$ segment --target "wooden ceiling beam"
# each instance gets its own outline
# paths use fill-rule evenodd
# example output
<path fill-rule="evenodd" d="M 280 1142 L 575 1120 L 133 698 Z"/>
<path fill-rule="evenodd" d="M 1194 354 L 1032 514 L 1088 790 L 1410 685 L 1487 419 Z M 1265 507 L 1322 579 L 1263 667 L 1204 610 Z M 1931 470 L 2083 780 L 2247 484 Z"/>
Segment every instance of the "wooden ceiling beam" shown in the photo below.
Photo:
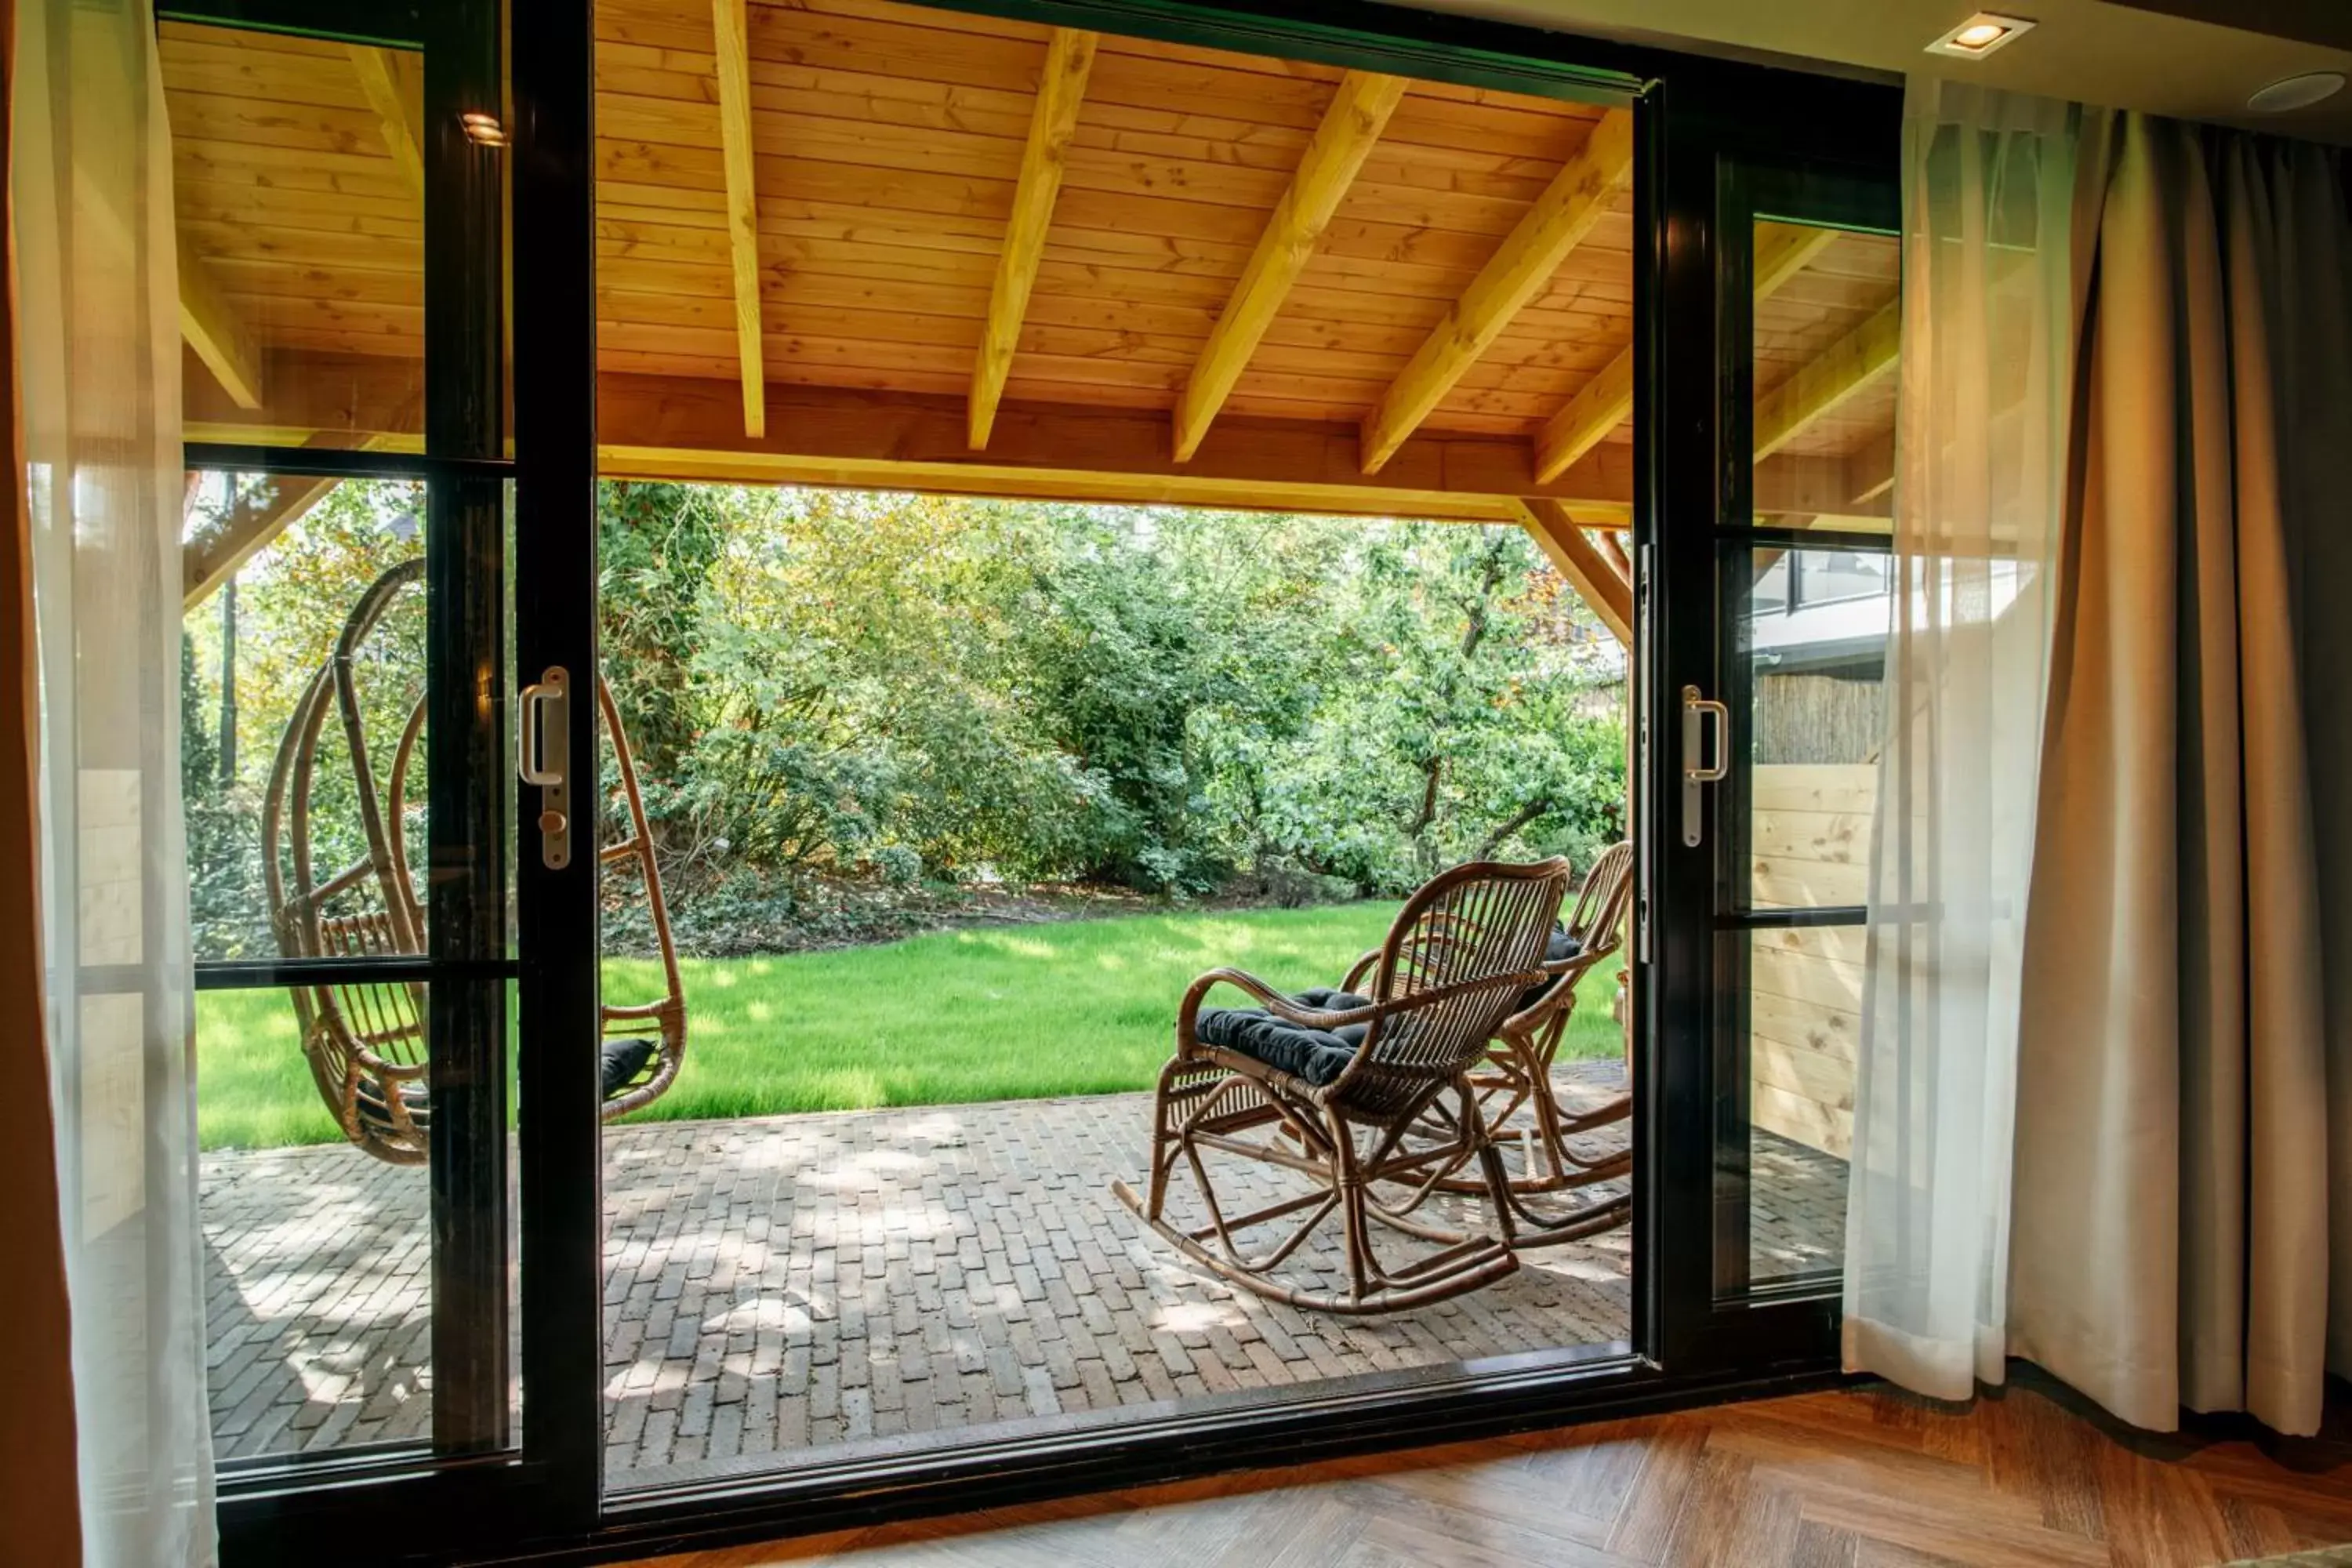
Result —
<path fill-rule="evenodd" d="M 599 428 L 607 475 L 751 483 L 799 483 L 975 494 L 1519 522 L 1518 494 L 1533 487 L 1525 441 L 1502 437 L 1423 436 L 1410 441 L 1377 478 L 1360 473 L 1353 426 L 1227 416 L 1217 421 L 1190 461 L 1175 463 L 1168 445 L 1166 415 L 1147 409 L 1005 403 L 999 411 L 988 452 L 971 451 L 961 398 L 780 384 L 772 392 L 772 435 L 750 440 L 726 415 L 723 382 L 612 373 L 600 378 Z M 1593 526 L 1625 526 L 1633 490 L 1630 454 L 1614 447 L 1591 457 L 1549 489 Z"/>
<path fill-rule="evenodd" d="M 1610 110 L 1595 123 L 1583 148 L 1565 163 L 1418 349 L 1361 423 L 1364 472 L 1377 473 L 1604 215 L 1615 191 L 1632 168 L 1633 156 L 1632 116 L 1625 110 Z"/>
<path fill-rule="evenodd" d="M 1591 538 L 1570 507 L 1557 500 L 1537 499 L 1523 502 L 1522 524 L 1572 587 L 1627 649 L 1633 647 L 1633 595 L 1630 579 L 1604 550 Z"/>
<path fill-rule="evenodd" d="M 725 216 L 730 262 L 744 431 L 754 438 L 764 434 L 766 389 L 754 142 L 751 112 L 747 0 L 713 0 L 721 159 L 725 189 Z"/>
<path fill-rule="evenodd" d="M 975 357 L 968 405 L 967 446 L 975 452 L 987 447 L 1045 247 L 1045 242 L 1097 41 L 1095 32 L 1056 27 L 1049 39 L 979 350 Z"/>
<path fill-rule="evenodd" d="M 413 52 L 351 43 L 346 49 L 364 97 L 379 121 L 386 148 L 409 189 L 421 198 L 425 184 L 421 138 L 422 107 L 421 57 Z"/>
<path fill-rule="evenodd" d="M 1191 458 L 1237 381 L 1406 89 L 1402 78 L 1350 70 L 1344 75 L 1178 397 L 1173 422 L 1173 450 L 1178 462 Z"/>
<path fill-rule="evenodd" d="M 247 327 L 224 294 L 201 257 L 184 235 L 176 246 L 181 326 L 184 340 L 204 363 L 230 400 L 240 409 L 257 410 L 262 406 L 261 353 Z"/>
<path fill-rule="evenodd" d="M 1535 467 L 1538 479 L 1548 480 L 1564 471 L 1629 417 L 1633 397 L 1633 349 L 1630 343 L 1550 418 L 1537 437 Z M 1840 237 L 1840 230 L 1768 222 L 1758 224 L 1752 264 L 1753 297 L 1759 302 L 1769 299 Z"/>
<path fill-rule="evenodd" d="M 1534 465 L 1539 478 L 1560 473 L 1595 447 L 1630 416 L 1633 396 L 1634 351 L 1630 344 L 1579 390 L 1570 401 L 1549 420 L 1536 437 Z"/>
<path fill-rule="evenodd" d="M 1750 268 L 1754 299 L 1760 301 L 1770 298 L 1842 237 L 1841 230 L 1812 226 L 1767 222 L 1757 224 Z"/>
<path fill-rule="evenodd" d="M 1899 300 L 1887 303 L 1758 400 L 1753 419 L 1756 458 L 1759 461 L 1776 454 L 1812 424 L 1871 385 L 1895 365 L 1899 355 L 1901 312 Z"/>

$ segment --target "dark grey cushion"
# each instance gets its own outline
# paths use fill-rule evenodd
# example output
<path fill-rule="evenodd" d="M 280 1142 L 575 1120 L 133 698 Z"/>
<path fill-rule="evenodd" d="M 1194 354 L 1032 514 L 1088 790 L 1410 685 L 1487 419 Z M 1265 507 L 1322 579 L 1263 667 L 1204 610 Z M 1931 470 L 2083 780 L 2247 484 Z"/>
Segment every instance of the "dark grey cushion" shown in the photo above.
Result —
<path fill-rule="evenodd" d="M 1251 1058 L 1318 1087 L 1330 1085 L 1343 1072 L 1369 1032 L 1369 1025 L 1349 1025 L 1333 1031 L 1308 1028 L 1278 1017 L 1261 1008 L 1204 1008 L 1195 1018 L 1196 1039 Z M 1370 1005 L 1368 998 L 1340 991 L 1316 987 L 1290 998 L 1301 1007 L 1320 1011 L 1346 1011 Z"/>
<path fill-rule="evenodd" d="M 656 1040 L 639 1037 L 604 1038 L 601 1049 L 601 1075 L 602 1099 L 610 1100 L 626 1089 L 641 1073 L 658 1047 Z"/>
<path fill-rule="evenodd" d="M 1544 963 L 1556 963 L 1576 956 L 1581 950 L 1580 942 L 1568 931 L 1563 925 L 1556 924 L 1547 942 Z M 1522 994 L 1514 1011 L 1523 1011 L 1536 1004 L 1552 982 L 1531 987 Z"/>

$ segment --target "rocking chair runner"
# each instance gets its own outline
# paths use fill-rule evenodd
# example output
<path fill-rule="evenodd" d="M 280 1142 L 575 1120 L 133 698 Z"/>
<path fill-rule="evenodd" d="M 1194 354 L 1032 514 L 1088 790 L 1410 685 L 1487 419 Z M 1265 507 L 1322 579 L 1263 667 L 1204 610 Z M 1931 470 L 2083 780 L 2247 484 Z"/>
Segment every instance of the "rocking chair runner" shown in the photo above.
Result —
<path fill-rule="evenodd" d="M 1526 1005 L 1498 1026 L 1482 1063 L 1468 1074 L 1486 1135 L 1507 1170 L 1506 1198 L 1512 1218 L 1515 1247 L 1539 1247 L 1589 1237 L 1627 1222 L 1631 1213 L 1630 1191 L 1568 1203 L 1533 1204 L 1528 1199 L 1584 1190 L 1631 1177 L 1631 1147 L 1583 1150 L 1573 1142 L 1631 1117 L 1631 1090 L 1580 1110 L 1561 1103 L 1550 1075 L 1559 1046 L 1578 1003 L 1577 987 L 1585 975 L 1621 946 L 1622 924 L 1631 900 L 1633 847 L 1622 842 L 1603 852 L 1589 872 L 1556 950 L 1567 950 L 1556 977 L 1524 998 Z M 1441 1190 L 1459 1194 L 1483 1193 L 1484 1183 L 1458 1174 L 1441 1183 Z M 1343 984 L 1351 987 L 1379 956 L 1372 952 L 1360 961 Z M 1420 1131 L 1441 1139 L 1453 1135 L 1443 1121 Z"/>
<path fill-rule="evenodd" d="M 421 699 L 407 713 L 381 787 L 369 745 L 358 679 L 365 645 L 403 590 L 421 581 L 425 563 L 419 559 L 394 565 L 370 585 L 345 621 L 332 656 L 306 686 L 281 741 L 265 794 L 262 826 L 267 891 L 280 952 L 289 959 L 422 955 L 425 916 L 409 861 L 405 836 L 409 777 L 425 720 Z M 425 985 L 415 982 L 348 982 L 292 987 L 303 1051 L 322 1097 L 348 1140 L 388 1163 L 422 1163 L 430 1148 Z M 629 837 L 600 849 L 599 865 L 633 860 L 644 882 L 666 978 L 666 994 L 651 1003 L 603 1007 L 600 1046 L 604 1117 L 609 1120 L 652 1102 L 676 1079 L 688 1032 L 681 981 L 634 763 L 611 692 L 600 678 L 598 701 L 614 751 L 629 818 Z M 329 708 L 338 711 L 354 792 L 363 851 L 341 869 L 319 875 L 311 813 Z M 629 1026 L 652 1024 L 652 1038 Z"/>
<path fill-rule="evenodd" d="M 1160 1078 L 1147 1194 L 1116 1182 L 1119 1199 L 1187 1256 L 1255 1293 L 1302 1307 L 1350 1314 L 1414 1308 L 1486 1285 L 1516 1269 L 1502 1167 L 1486 1138 L 1467 1074 L 1530 987 L 1548 984 L 1562 968 L 1544 962 L 1546 941 L 1565 896 L 1570 868 L 1555 858 L 1529 866 L 1473 862 L 1440 875 L 1406 902 L 1381 951 L 1370 997 L 1344 996 L 1327 1008 L 1305 1005 L 1242 971 L 1217 968 L 1199 976 L 1183 997 L 1177 1024 L 1177 1052 Z M 1315 1190 L 1230 1217 L 1217 1195 L 1203 1152 L 1236 1155 L 1302 1174 Z M 1475 1161 L 1506 1234 L 1496 1237 L 1453 1232 L 1413 1216 L 1424 1200 Z M 1265 1009 L 1247 1020 L 1293 1026 L 1290 1050 L 1236 1032 L 1230 1046 L 1202 1040 L 1202 999 L 1220 983 L 1249 992 Z M 1348 1287 L 1339 1293 L 1283 1283 L 1277 1271 L 1335 1214 L 1340 1222 Z M 1206 1226 L 1181 1229 L 1166 1214 L 1179 1166 L 1189 1172 L 1209 1215 Z M 1375 1227 L 1437 1245 L 1436 1252 L 1393 1268 L 1373 1247 Z M 1242 1234 L 1279 1222 L 1293 1222 L 1264 1251 L 1248 1251 Z M 1435 1106 L 1451 1100 L 1450 1137 L 1422 1135 Z M 1336 1032 L 1361 1027 L 1350 1049 Z"/>

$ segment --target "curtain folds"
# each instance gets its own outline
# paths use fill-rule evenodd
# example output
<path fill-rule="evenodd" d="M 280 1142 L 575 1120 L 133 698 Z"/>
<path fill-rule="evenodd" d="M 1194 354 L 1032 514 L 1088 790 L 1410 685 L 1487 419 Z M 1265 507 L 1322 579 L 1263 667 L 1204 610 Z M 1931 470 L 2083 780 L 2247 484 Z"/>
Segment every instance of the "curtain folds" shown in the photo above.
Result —
<path fill-rule="evenodd" d="M 2035 816 L 2033 784 L 2048 666 L 2052 575 L 2062 535 L 2067 396 L 2074 331 L 2074 190 L 2084 116 L 2069 105 L 1915 79 L 1905 118 L 1904 326 L 1897 420 L 1896 595 L 1885 681 L 1887 736 L 1881 761 L 1847 1224 L 1844 1362 L 1938 1397 L 1960 1398 L 2001 1375 L 2019 979 Z"/>
<path fill-rule="evenodd" d="M 2095 192 L 2096 238 L 2070 433 L 2076 469 L 2059 606 L 2021 1002 L 2010 1343 L 2135 1425 L 2169 1430 L 2180 1410 L 2245 1410 L 2286 1434 L 2317 1429 L 2326 1367 L 2352 1371 L 2347 1215 L 2352 1176 L 2352 847 L 2346 832 L 2344 696 L 2352 652 L 2336 595 L 2352 577 L 2352 236 L 2336 154 L 2318 148 L 2126 116 Z"/>
<path fill-rule="evenodd" d="M 193 1093 L 190 969 L 179 777 L 181 450 L 179 314 L 169 144 L 150 6 L 144 1 L 16 0 L 9 163 L 21 417 L 19 468 L 37 666 L 37 902 L 57 1201 L 51 1215 L 65 1261 L 82 1563 L 98 1565 L 202 1564 L 214 1561 L 212 1477 L 205 1391 Z M 45 1500 L 49 1510 L 72 1508 L 71 1493 Z"/>

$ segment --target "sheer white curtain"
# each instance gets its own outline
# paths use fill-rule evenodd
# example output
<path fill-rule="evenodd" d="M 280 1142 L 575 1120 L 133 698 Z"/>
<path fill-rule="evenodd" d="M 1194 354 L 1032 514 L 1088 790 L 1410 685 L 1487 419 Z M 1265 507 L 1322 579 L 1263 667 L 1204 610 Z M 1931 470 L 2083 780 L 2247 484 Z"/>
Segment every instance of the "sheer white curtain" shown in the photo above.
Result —
<path fill-rule="evenodd" d="M 214 1561 L 211 1468 L 204 1379 L 191 1061 L 191 989 L 178 764 L 180 456 L 180 348 L 169 142 L 148 0 L 17 0 L 12 163 L 24 452 L 38 655 L 40 926 L 47 988 L 47 1031 L 68 1295 L 84 1563 L 128 1568 Z"/>
<path fill-rule="evenodd" d="M 1844 1363 L 1936 1397 L 1958 1398 L 2001 1376 L 2020 975 L 2051 638 L 2049 584 L 2060 541 L 2075 296 L 2071 213 L 2083 116 L 2074 107 L 1917 78 L 1909 86 L 1904 137 L 1904 329 L 1898 405 L 1895 528 L 1898 590 L 1885 678 L 1887 738 L 1881 759 L 1864 1023 L 1859 1045 L 1844 1287 Z"/>

